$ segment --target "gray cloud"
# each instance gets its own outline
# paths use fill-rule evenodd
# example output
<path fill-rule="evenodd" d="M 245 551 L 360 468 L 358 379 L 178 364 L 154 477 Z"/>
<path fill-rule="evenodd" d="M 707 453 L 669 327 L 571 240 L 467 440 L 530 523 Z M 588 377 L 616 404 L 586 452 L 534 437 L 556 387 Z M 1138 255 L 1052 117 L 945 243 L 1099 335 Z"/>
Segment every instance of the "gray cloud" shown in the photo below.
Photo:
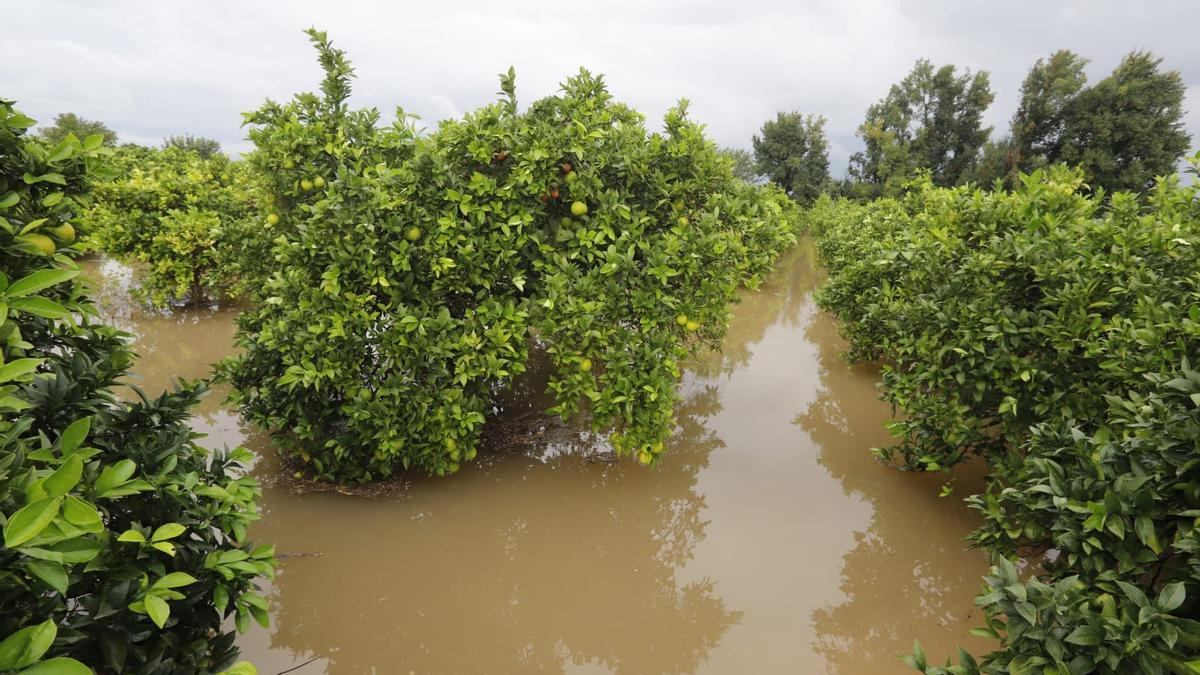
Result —
<path fill-rule="evenodd" d="M 691 100 L 693 113 L 723 145 L 749 147 L 753 133 L 779 109 L 825 114 L 835 175 L 860 144 L 854 134 L 866 108 L 909 70 L 917 57 L 990 72 L 997 97 L 986 119 L 1002 133 L 1015 107 L 1020 81 L 1034 60 L 1066 46 L 1093 60 L 1088 75 L 1098 81 L 1131 49 L 1150 49 L 1183 74 L 1188 87 L 1189 131 L 1200 140 L 1200 43 L 1190 34 L 1200 22 L 1200 4 L 1192 0 L 1161 0 L 1151 3 L 1091 0 L 989 3 L 948 0 L 769 1 L 765 0 L 571 3 L 516 1 L 422 3 L 296 0 L 291 2 L 118 0 L 98 1 L 42 0 L 5 8 L 5 37 L 0 46 L 0 96 L 17 99 L 23 111 L 46 122 L 65 110 L 104 121 L 125 140 L 155 144 L 168 134 L 189 133 L 216 138 L 231 152 L 248 150 L 239 113 L 256 108 L 267 97 L 279 99 L 316 87 L 320 73 L 301 30 L 311 25 L 327 30 L 358 67 L 355 103 L 389 111 L 399 104 L 431 125 L 493 99 L 499 72 L 514 64 L 518 73 L 518 95 L 525 103 L 555 91 L 558 83 L 581 66 L 604 73 L 615 96 L 644 111 L 653 123 L 681 96 Z"/>

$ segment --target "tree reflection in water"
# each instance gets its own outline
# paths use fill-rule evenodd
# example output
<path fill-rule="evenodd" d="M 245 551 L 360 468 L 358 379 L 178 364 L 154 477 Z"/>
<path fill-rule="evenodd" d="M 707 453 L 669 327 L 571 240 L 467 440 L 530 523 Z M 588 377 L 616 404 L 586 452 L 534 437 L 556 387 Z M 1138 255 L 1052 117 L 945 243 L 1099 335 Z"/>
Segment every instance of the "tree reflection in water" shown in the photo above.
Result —
<path fill-rule="evenodd" d="M 874 520 L 866 531 L 855 533 L 856 545 L 844 555 L 841 589 L 848 599 L 841 604 L 814 609 L 813 618 L 817 636 L 816 648 L 826 659 L 829 672 L 859 673 L 898 667 L 897 655 L 910 652 L 914 639 L 919 639 L 933 663 L 953 654 L 957 643 L 977 653 L 990 649 L 990 642 L 969 635 L 969 629 L 983 622 L 973 608 L 973 597 L 988 566 L 982 552 L 966 550 L 965 537 L 978 522 L 960 499 L 981 486 L 982 474 L 977 464 L 955 473 L 956 492 L 949 499 L 937 496 L 948 475 L 904 473 L 875 461 L 868 449 L 891 442 L 882 424 L 863 424 L 863 409 L 878 409 L 880 419 L 887 419 L 887 405 L 877 399 L 877 374 L 871 366 L 849 367 L 842 361 L 835 320 L 820 312 L 805 330 L 810 341 L 818 345 L 822 372 L 837 371 L 838 377 L 820 377 L 823 385 L 815 401 L 796 420 L 819 444 L 818 460 L 843 486 L 846 492 L 870 501 Z"/>
<path fill-rule="evenodd" d="M 721 410 L 716 388 L 693 386 L 679 410 L 680 431 L 670 457 L 660 469 L 648 471 L 625 462 L 612 465 L 586 460 L 607 449 L 583 424 L 544 424 L 518 452 L 494 448 L 480 452 L 480 463 L 449 480 L 417 480 L 405 500 L 382 501 L 323 494 L 303 496 L 267 495 L 270 510 L 253 535 L 275 543 L 281 552 L 319 551 L 322 556 L 286 559 L 272 591 L 271 648 L 322 657 L 328 673 L 393 672 L 566 672 L 571 665 L 591 664 L 621 673 L 687 673 L 695 671 L 740 614 L 725 607 L 711 581 L 679 583 L 675 572 L 692 557 L 693 546 L 704 537 L 704 498 L 695 490 L 697 476 L 721 441 L 705 428 L 705 420 Z M 545 368 L 538 367 L 501 401 L 503 418 L 545 408 L 541 383 Z"/>

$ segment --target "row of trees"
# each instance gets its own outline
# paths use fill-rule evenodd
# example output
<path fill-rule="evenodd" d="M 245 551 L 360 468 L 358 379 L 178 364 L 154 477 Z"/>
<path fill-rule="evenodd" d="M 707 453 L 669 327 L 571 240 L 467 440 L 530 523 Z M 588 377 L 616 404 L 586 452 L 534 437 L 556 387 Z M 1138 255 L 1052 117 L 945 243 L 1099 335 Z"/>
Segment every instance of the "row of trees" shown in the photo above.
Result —
<path fill-rule="evenodd" d="M 1133 193 L 1090 194 L 1082 171 L 1058 165 L 1022 176 L 1013 192 L 936 186 L 928 175 L 899 198 L 863 203 L 822 197 L 806 215 L 831 278 L 817 300 L 842 320 L 852 359 L 882 364 L 883 397 L 905 414 L 891 425 L 899 443 L 877 451 L 915 471 L 944 471 L 972 456 L 983 456 L 989 469 L 988 488 L 968 499 L 984 522 L 971 539 L 997 562 L 979 599 L 988 619 L 982 634 L 999 639 L 1001 648 L 979 660 L 964 652 L 957 666 L 936 667 L 918 650 L 907 661 L 928 673 L 1200 673 L 1200 465 L 1196 460 L 1200 437 L 1200 259 L 1200 185 L 1182 187 L 1172 171 L 1144 199 Z M 1020 559 L 1040 566 L 1033 575 L 1017 572 Z"/>
<path fill-rule="evenodd" d="M 927 172 L 936 186 L 953 186 L 970 182 L 990 186 L 998 181 L 1008 189 L 1017 187 L 1020 173 L 1061 162 L 1080 167 L 1091 189 L 1144 191 L 1152 186 L 1155 177 L 1173 173 L 1191 141 L 1183 126 L 1184 85 L 1178 72 L 1161 70 L 1161 60 L 1143 51 L 1128 54 L 1108 77 L 1089 87 L 1085 72 L 1086 58 L 1064 49 L 1033 65 L 1022 85 L 1020 101 L 1007 135 L 989 142 L 992 129 L 983 125 L 983 115 L 994 98 L 987 72 L 960 72 L 952 65 L 937 67 L 924 59 L 881 100 L 871 105 L 857 133 L 866 147 L 851 157 L 847 178 L 836 185 L 829 175 L 828 146 L 822 117 L 788 111 L 767 122 L 753 139 L 754 157 L 736 154 L 747 177 L 760 176 L 775 182 L 801 203 L 810 204 L 824 190 L 859 198 L 897 195 L 918 172 Z"/>

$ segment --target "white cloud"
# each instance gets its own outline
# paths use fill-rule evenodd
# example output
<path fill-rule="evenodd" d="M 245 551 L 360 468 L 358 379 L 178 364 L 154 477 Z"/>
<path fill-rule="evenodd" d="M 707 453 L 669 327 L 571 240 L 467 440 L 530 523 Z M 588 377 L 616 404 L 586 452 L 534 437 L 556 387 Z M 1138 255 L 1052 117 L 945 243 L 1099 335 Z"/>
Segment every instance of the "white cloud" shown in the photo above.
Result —
<path fill-rule="evenodd" d="M 829 118 L 833 171 L 839 174 L 858 143 L 853 134 L 866 108 L 921 57 L 991 73 L 997 99 L 987 119 L 1002 132 L 1015 106 L 1019 84 L 1032 61 L 1064 46 L 1092 58 L 1091 79 L 1100 79 L 1129 49 L 1146 48 L 1165 58 L 1168 67 L 1180 70 L 1189 86 L 1189 130 L 1200 140 L 1200 44 L 1189 34 L 1200 21 L 1200 5 L 1192 0 L 1165 0 L 1153 3 L 1089 0 L 1055 3 L 1014 0 L 985 7 L 953 0 L 682 1 L 611 0 L 601 3 L 499 1 L 417 3 L 297 0 L 291 2 L 118 0 L 98 1 L 43 0 L 5 8 L 5 38 L 0 44 L 0 96 L 17 99 L 24 112 L 47 122 L 64 110 L 104 121 L 126 140 L 152 143 L 171 133 L 191 133 L 215 138 L 231 151 L 246 150 L 240 112 L 256 108 L 266 97 L 280 99 L 316 87 L 320 73 L 301 30 L 311 25 L 327 30 L 358 67 L 355 102 L 389 112 L 399 104 L 430 125 L 493 99 L 499 72 L 514 64 L 518 73 L 518 94 L 524 103 L 547 94 L 581 65 L 604 73 L 615 95 L 645 112 L 653 124 L 681 96 L 691 99 L 693 114 L 721 144 L 748 147 L 755 131 L 778 110 L 816 112 Z"/>

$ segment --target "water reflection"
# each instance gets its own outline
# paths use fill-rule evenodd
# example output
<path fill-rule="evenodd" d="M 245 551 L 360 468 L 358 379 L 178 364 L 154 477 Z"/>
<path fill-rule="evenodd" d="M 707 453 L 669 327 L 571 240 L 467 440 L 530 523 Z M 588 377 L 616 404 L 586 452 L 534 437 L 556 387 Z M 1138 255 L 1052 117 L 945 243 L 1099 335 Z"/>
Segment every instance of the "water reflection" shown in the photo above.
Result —
<path fill-rule="evenodd" d="M 295 494 L 279 487 L 264 490 L 263 517 L 251 534 L 287 554 L 271 594 L 272 625 L 239 638 L 245 656 L 267 674 L 303 665 L 296 673 L 557 673 L 908 672 L 895 656 L 919 637 L 935 659 L 949 654 L 955 642 L 971 646 L 972 600 L 985 564 L 981 555 L 963 552 L 963 538 L 976 523 L 958 501 L 937 499 L 938 477 L 901 474 L 874 461 L 867 449 L 886 441 L 887 409 L 874 395 L 875 373 L 843 364 L 835 325 L 814 307 L 811 294 L 820 277 L 807 241 L 783 259 L 764 287 L 737 306 L 723 349 L 690 362 L 681 389 L 680 430 L 656 470 L 607 461 L 607 445 L 580 419 L 561 424 L 544 417 L 546 362 L 538 361 L 499 401 L 479 459 L 451 479 L 415 480 L 400 496 L 368 499 L 334 492 Z M 110 293 L 105 305 L 118 324 L 135 333 L 141 384 L 151 392 L 169 385 L 171 376 L 199 377 L 231 348 L 234 312 L 220 309 L 149 315 L 121 300 L 119 266 L 93 266 Z M 217 391 L 202 406 L 195 425 L 211 445 L 246 444 L 262 456 L 254 471 L 266 480 L 282 472 L 265 436 L 245 428 Z"/>
<path fill-rule="evenodd" d="M 978 522 L 960 498 L 982 486 L 981 466 L 968 466 L 954 474 L 955 496 L 938 498 L 939 487 L 949 478 L 942 474 L 924 475 L 901 472 L 868 459 L 873 466 L 864 465 L 868 448 L 887 444 L 892 439 L 882 425 L 857 423 L 865 407 L 886 411 L 886 404 L 877 400 L 876 375 L 870 367 L 849 368 L 841 358 L 836 322 L 821 312 L 807 325 L 806 336 L 818 349 L 822 386 L 814 402 L 796 420 L 815 439 L 821 439 L 817 460 L 851 493 L 869 501 L 874 509 L 870 527 L 855 534 L 855 546 L 845 554 L 840 586 L 846 601 L 813 611 L 818 650 L 827 660 L 829 672 L 859 673 L 896 664 L 896 654 L 910 652 L 914 639 L 919 639 L 932 661 L 941 662 L 959 645 L 979 653 L 994 647 L 990 642 L 969 635 L 969 629 L 983 622 L 972 603 L 987 567 L 983 553 L 966 549 L 961 537 L 935 536 L 939 533 L 968 533 Z"/>

